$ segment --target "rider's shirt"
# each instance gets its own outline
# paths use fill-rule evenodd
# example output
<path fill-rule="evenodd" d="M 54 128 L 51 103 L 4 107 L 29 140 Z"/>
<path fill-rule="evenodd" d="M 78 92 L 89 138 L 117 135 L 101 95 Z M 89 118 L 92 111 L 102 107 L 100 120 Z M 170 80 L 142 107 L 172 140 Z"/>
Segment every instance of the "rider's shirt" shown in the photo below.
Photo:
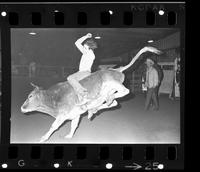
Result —
<path fill-rule="evenodd" d="M 79 71 L 90 71 L 91 73 L 91 68 L 94 60 L 95 58 L 95 56 L 92 50 L 88 51 L 87 51 L 82 55 L 79 67 Z"/>

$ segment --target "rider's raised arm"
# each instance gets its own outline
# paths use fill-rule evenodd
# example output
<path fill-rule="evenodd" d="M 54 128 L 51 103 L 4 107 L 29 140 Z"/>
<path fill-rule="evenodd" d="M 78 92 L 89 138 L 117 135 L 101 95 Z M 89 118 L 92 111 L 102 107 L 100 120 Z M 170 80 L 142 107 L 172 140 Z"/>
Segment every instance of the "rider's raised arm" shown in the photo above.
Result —
<path fill-rule="evenodd" d="M 85 40 L 91 37 L 90 34 L 88 34 L 78 39 L 75 43 L 76 47 L 83 53 L 84 53 L 84 48 L 82 44 Z"/>

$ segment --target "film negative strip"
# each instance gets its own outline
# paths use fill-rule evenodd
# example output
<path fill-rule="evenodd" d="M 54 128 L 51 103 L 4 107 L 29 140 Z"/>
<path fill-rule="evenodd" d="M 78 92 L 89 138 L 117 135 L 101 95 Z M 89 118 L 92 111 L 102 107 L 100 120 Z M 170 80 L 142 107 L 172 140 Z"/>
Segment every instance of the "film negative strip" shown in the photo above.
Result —
<path fill-rule="evenodd" d="M 1 100 L 0 131 L 0 168 L 5 169 L 110 169 L 135 170 L 184 170 L 184 110 L 185 42 L 185 2 L 167 2 L 91 2 L 51 3 L 0 3 L 1 61 Z"/>

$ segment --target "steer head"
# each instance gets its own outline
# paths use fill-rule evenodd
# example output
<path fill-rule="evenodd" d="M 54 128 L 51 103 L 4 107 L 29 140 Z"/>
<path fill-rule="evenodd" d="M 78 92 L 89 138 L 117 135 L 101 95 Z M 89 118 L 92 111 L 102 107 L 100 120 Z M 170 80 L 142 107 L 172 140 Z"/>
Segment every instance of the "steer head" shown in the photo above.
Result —
<path fill-rule="evenodd" d="M 31 84 L 34 88 L 34 89 L 28 96 L 28 97 L 21 107 L 21 108 L 22 113 L 33 112 L 31 111 L 36 111 L 37 109 L 41 104 L 41 100 L 40 96 L 42 91 L 40 87 L 37 86 L 32 83 Z"/>

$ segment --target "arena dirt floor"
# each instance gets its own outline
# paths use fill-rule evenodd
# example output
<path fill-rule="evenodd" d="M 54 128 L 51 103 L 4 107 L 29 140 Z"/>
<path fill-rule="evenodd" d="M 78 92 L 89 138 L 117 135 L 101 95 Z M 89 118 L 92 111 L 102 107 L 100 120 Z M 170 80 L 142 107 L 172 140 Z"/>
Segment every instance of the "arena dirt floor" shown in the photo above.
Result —
<path fill-rule="evenodd" d="M 145 98 L 143 94 L 137 94 L 134 96 L 130 95 L 125 98 L 118 99 L 119 103 L 118 107 L 108 110 L 103 110 L 97 113 L 92 120 L 88 120 L 86 113 L 82 115 L 81 120 L 73 138 L 71 139 L 65 139 L 64 136 L 69 133 L 71 121 L 66 121 L 51 137 L 46 143 L 59 143 L 66 144 L 70 143 L 89 144 L 107 143 L 112 144 L 118 143 L 123 144 L 129 144 L 170 143 L 180 143 L 180 100 L 172 100 L 168 98 L 168 95 L 160 95 L 160 107 L 159 111 L 151 111 L 153 110 L 145 111 L 144 108 L 144 104 Z M 12 98 L 11 121 L 11 143 L 37 143 L 40 139 L 49 129 L 55 118 L 45 114 L 37 112 L 26 114 L 21 113 L 20 108 L 23 103 L 26 99 L 28 95 L 34 88 L 29 84 L 32 82 L 37 85 L 47 88 L 58 82 L 63 81 L 63 79 L 41 78 L 30 79 L 19 77 L 17 78 L 12 78 Z"/>

